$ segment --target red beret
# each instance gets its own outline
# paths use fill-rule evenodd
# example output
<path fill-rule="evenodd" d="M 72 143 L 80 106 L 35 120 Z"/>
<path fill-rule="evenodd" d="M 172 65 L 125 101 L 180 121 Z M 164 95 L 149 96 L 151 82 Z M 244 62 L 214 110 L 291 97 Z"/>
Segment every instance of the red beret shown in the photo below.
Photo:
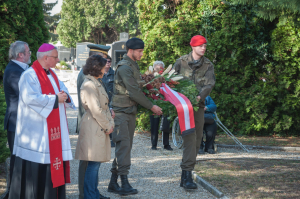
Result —
<path fill-rule="evenodd" d="M 199 46 L 203 44 L 207 43 L 206 39 L 204 39 L 206 38 L 200 35 L 195 35 L 197 36 L 193 36 L 190 42 L 190 45 L 194 47 L 197 46 Z"/>

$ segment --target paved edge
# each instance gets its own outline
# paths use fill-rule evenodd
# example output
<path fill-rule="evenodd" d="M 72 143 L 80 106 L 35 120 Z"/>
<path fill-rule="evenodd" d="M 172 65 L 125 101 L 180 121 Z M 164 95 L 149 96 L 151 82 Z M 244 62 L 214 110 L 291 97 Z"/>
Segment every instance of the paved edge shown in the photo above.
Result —
<path fill-rule="evenodd" d="M 272 150 L 289 151 L 300 151 L 300 147 L 284 147 L 268 146 L 260 146 L 246 145 L 242 145 L 248 149 L 255 149 Z M 221 144 L 217 144 L 217 147 L 226 148 L 242 148 L 238 145 L 229 145 Z"/>
<path fill-rule="evenodd" d="M 206 181 L 198 175 L 193 171 L 192 172 L 192 173 L 194 180 L 198 183 L 205 189 L 215 196 L 219 198 L 227 199 L 228 197 L 226 196 L 220 191 L 215 187 L 208 182 Z"/>

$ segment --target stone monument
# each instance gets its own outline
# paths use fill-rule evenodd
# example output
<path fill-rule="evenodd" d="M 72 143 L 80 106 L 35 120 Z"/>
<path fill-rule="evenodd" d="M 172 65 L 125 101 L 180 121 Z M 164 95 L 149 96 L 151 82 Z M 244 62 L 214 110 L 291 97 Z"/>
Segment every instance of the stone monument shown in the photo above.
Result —
<path fill-rule="evenodd" d="M 119 61 L 123 59 L 123 55 L 126 54 L 126 42 L 128 39 L 128 33 L 122 32 L 124 33 L 120 33 L 120 41 L 119 41 L 112 43 L 111 48 L 111 50 L 112 64 L 113 69 L 115 69 L 116 65 Z"/>
<path fill-rule="evenodd" d="M 86 61 L 89 56 L 89 47 L 88 49 L 87 45 L 92 43 L 89 42 L 84 42 L 80 43 L 77 43 L 76 46 L 76 60 L 77 70 L 79 70 L 85 65 Z"/>
<path fill-rule="evenodd" d="M 130 38 L 129 37 L 128 33 L 124 32 L 120 33 L 120 41 L 126 41 Z"/>

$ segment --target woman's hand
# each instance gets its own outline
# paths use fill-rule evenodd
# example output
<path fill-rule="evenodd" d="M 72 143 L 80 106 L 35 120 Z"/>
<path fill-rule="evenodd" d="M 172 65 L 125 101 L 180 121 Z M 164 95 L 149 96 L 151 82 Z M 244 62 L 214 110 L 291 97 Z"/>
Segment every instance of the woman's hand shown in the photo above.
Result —
<path fill-rule="evenodd" d="M 111 134 L 113 132 L 114 128 L 112 127 L 109 132 L 106 132 L 106 134 Z"/>
<path fill-rule="evenodd" d="M 115 118 L 115 114 L 113 110 L 114 109 L 110 109 L 112 118 L 114 119 Z"/>

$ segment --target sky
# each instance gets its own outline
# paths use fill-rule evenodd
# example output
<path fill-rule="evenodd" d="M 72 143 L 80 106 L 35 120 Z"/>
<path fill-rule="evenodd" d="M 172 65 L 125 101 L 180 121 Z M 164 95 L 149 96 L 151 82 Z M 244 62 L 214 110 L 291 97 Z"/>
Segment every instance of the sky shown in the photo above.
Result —
<path fill-rule="evenodd" d="M 51 12 L 51 15 L 53 15 L 60 12 L 61 10 L 63 0 L 58 0 L 58 2 L 53 8 Z M 54 3 L 57 1 L 55 0 L 45 0 L 45 3 Z"/>

